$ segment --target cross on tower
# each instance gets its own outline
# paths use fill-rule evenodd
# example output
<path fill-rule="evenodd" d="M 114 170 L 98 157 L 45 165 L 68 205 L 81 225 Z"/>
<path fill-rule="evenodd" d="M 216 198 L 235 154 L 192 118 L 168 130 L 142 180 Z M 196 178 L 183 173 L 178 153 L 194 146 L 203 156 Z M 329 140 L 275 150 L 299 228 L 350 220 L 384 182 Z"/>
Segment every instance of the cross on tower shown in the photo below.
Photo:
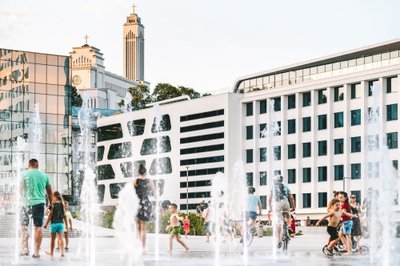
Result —
<path fill-rule="evenodd" d="M 135 10 L 136 6 L 135 4 L 132 5 L 133 13 L 134 14 L 135 14 Z"/>
<path fill-rule="evenodd" d="M 89 36 L 87 34 L 84 36 L 85 42 L 86 46 L 88 44 L 88 40 Z"/>

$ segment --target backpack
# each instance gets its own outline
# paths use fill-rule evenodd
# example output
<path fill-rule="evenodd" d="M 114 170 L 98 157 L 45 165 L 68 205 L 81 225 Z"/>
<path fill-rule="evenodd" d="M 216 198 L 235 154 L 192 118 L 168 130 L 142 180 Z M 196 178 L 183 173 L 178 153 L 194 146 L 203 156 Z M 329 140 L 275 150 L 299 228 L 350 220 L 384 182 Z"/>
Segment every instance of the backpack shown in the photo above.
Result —
<path fill-rule="evenodd" d="M 289 195 L 287 193 L 287 189 L 286 191 L 285 187 L 283 183 L 277 183 L 279 184 L 275 184 L 273 188 L 273 196 L 276 202 L 277 200 L 277 202 L 287 199 Z"/>

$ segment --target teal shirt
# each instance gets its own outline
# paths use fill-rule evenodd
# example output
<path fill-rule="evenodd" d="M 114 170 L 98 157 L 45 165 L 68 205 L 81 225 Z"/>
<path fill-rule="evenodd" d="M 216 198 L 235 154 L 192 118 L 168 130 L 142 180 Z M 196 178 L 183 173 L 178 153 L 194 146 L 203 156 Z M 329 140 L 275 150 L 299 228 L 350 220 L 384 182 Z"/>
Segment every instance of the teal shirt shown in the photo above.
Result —
<path fill-rule="evenodd" d="M 22 173 L 22 177 L 23 199 L 23 204 L 26 206 L 30 206 L 40 204 L 46 202 L 46 187 L 50 184 L 50 180 L 47 174 L 37 169 L 30 169 Z"/>

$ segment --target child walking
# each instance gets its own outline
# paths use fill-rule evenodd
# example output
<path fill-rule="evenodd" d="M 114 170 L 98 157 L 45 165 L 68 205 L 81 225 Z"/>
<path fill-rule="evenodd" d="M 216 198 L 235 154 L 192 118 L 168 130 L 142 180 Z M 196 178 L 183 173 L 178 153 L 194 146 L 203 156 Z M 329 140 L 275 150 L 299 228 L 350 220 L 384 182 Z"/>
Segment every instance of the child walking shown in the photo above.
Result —
<path fill-rule="evenodd" d="M 339 241 L 339 237 L 337 229 L 337 227 L 341 219 L 342 215 L 347 216 L 351 218 L 356 217 L 356 215 L 353 215 L 343 210 L 341 210 L 341 203 L 338 199 L 334 198 L 335 199 L 332 199 L 328 205 L 328 209 L 329 213 L 320 219 L 316 224 L 318 226 L 321 222 L 327 218 L 329 218 L 329 222 L 328 224 L 327 231 L 330 236 L 329 243 L 325 249 L 324 250 L 325 255 L 329 256 L 333 256 L 333 249 L 338 241 Z"/>
<path fill-rule="evenodd" d="M 184 229 L 186 239 L 188 238 L 187 236 L 190 231 L 190 221 L 188 216 L 186 215 L 184 220 L 183 221 L 184 225 L 183 226 L 183 231 Z"/>
<path fill-rule="evenodd" d="M 171 212 L 170 221 L 170 225 L 166 227 L 166 231 L 172 230 L 171 231 L 171 232 L 169 240 L 169 255 L 172 255 L 173 238 L 176 238 L 177 242 L 181 244 L 185 249 L 185 255 L 188 255 L 189 248 L 186 245 L 180 238 L 180 231 L 179 220 L 181 220 L 177 213 L 177 205 L 173 203 L 169 205 L 169 211 Z"/>
<path fill-rule="evenodd" d="M 49 254 L 47 255 L 53 256 L 54 252 L 56 236 L 58 237 L 58 241 L 60 244 L 61 257 L 64 257 L 64 243 L 63 239 L 64 227 L 64 222 L 67 229 L 68 225 L 64 205 L 63 199 L 61 195 L 57 190 L 53 194 L 53 198 L 52 203 L 50 207 L 50 212 L 47 220 L 43 228 L 47 228 L 47 226 L 51 221 L 50 234 L 51 232 L 50 251 L 45 253 Z"/>

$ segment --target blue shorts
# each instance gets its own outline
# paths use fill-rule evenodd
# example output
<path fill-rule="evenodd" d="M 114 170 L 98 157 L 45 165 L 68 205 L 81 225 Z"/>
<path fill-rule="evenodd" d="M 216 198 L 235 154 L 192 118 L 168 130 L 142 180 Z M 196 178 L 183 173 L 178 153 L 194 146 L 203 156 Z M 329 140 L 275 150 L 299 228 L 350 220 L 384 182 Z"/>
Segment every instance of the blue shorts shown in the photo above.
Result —
<path fill-rule="evenodd" d="M 63 233 L 64 231 L 64 223 L 52 223 L 50 228 L 50 232 L 53 233 Z"/>
<path fill-rule="evenodd" d="M 250 211 L 246 211 L 246 220 L 250 219 L 249 218 L 253 220 L 254 222 L 257 218 L 257 212 Z"/>
<path fill-rule="evenodd" d="M 352 224 L 353 226 L 353 222 L 352 220 L 348 220 L 344 222 L 343 223 L 340 230 L 341 230 L 343 234 L 347 235 L 351 234 Z"/>

